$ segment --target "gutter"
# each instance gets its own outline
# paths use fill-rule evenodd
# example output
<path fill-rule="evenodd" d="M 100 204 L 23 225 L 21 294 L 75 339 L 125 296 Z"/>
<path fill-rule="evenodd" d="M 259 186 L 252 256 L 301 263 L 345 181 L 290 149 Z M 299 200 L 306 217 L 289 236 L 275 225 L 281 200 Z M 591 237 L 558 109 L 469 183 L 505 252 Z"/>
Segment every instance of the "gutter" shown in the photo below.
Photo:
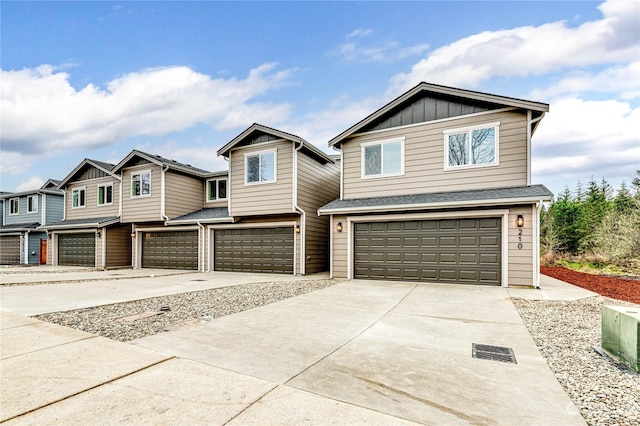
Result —
<path fill-rule="evenodd" d="M 534 285 L 537 290 L 541 290 L 540 283 L 540 214 L 542 207 L 543 203 L 542 199 L 536 203 L 536 217 L 534 221 L 534 257 L 534 276 L 535 280 Z"/>
<path fill-rule="evenodd" d="M 165 169 L 164 166 L 161 170 L 161 219 L 167 221 L 169 220 L 168 216 L 166 216 L 165 211 L 165 173 L 169 170 L 169 166 L 167 165 Z"/>
<path fill-rule="evenodd" d="M 24 251 L 25 259 L 24 264 L 29 264 L 29 236 L 30 230 L 26 230 L 24 236 Z"/>
<path fill-rule="evenodd" d="M 300 251 L 300 271 L 301 275 L 306 275 L 306 265 L 305 234 L 306 214 L 304 210 L 299 207 L 297 198 L 298 162 L 298 153 L 303 146 L 303 142 L 299 141 L 300 145 L 294 149 L 293 164 L 293 204 L 296 211 L 300 213 Z M 295 258 L 295 251 L 294 256 Z"/>
<path fill-rule="evenodd" d="M 205 236 L 206 229 L 204 225 L 203 226 L 199 220 L 196 222 L 199 228 L 202 232 L 202 249 L 199 248 L 199 258 L 201 262 L 201 267 L 199 267 L 199 271 L 201 268 L 201 272 L 205 272 L 205 254 L 206 234 Z"/>

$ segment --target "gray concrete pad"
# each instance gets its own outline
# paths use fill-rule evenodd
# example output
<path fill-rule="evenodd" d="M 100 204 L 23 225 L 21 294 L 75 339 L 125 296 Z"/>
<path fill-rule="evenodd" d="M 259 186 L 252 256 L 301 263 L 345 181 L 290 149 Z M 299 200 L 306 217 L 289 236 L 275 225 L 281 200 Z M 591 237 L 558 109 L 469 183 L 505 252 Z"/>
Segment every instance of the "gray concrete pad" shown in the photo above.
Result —
<path fill-rule="evenodd" d="M 33 273 L 31 268 L 23 268 L 21 274 L 18 270 L 11 273 L 7 273 L 0 268 L 0 284 L 5 286 L 19 284 L 38 284 L 101 281 L 142 278 L 177 275 L 194 274 L 198 274 L 198 272 L 193 271 L 162 269 L 130 269 L 104 270 L 80 269 L 61 269 L 48 271 L 37 269 L 38 273 Z"/>
<path fill-rule="evenodd" d="M 3 312 L 0 316 L 0 329 L 2 330 L 25 326 L 25 325 L 41 323 L 38 320 L 17 314 L 13 314 L 8 312 Z"/>
<path fill-rule="evenodd" d="M 185 360 L 172 359 L 125 377 L 84 392 L 76 396 L 38 410 L 24 417 L 20 417 L 8 422 L 7 425 L 75 424 L 80 425 L 108 424 L 187 425 L 222 425 L 237 415 L 276 386 L 271 383 L 221 369 Z"/>
<path fill-rule="evenodd" d="M 35 322 L 25 326 L 3 329 L 0 334 L 0 355 L 1 359 L 23 355 L 29 353 L 86 339 L 95 338 L 94 335 L 77 330 L 61 327 L 51 323 L 41 322 L 34 320 Z M 3 318 L 7 313 L 2 313 Z"/>
<path fill-rule="evenodd" d="M 568 283 L 556 279 L 545 275 L 540 275 L 540 290 L 531 288 L 513 287 L 508 288 L 509 296 L 515 298 L 520 298 L 532 300 L 544 300 L 567 301 L 573 301 L 599 295 L 596 293 Z"/>
<path fill-rule="evenodd" d="M 305 424 L 310 425 L 369 425 L 374 426 L 411 425 L 419 424 L 387 415 L 383 413 L 312 394 L 285 386 L 279 386 L 228 423 L 229 426 L 253 425 L 287 425 L 296 426 Z"/>
<path fill-rule="evenodd" d="M 80 283 L 44 285 L 0 287 L 0 310 L 27 315 L 34 315 L 71 310 L 174 294 L 252 283 L 275 281 L 295 281 L 327 278 L 327 274 L 300 276 L 273 274 L 258 274 L 223 272 L 210 272 L 159 276 L 106 281 L 92 281 Z"/>

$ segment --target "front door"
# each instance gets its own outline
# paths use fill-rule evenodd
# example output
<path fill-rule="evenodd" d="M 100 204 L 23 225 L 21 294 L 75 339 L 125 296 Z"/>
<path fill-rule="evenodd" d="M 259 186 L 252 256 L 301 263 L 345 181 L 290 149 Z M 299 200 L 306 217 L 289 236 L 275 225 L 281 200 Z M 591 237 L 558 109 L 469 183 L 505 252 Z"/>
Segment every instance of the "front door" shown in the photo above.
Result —
<path fill-rule="evenodd" d="M 40 243 L 39 264 L 43 265 L 47 263 L 47 239 L 40 239 Z"/>

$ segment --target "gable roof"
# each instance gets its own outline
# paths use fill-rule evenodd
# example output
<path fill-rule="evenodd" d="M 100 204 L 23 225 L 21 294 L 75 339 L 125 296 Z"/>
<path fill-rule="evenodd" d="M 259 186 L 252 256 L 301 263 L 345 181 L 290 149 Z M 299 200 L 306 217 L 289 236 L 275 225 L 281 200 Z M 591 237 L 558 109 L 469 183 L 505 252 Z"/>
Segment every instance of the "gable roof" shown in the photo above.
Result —
<path fill-rule="evenodd" d="M 94 167 L 99 170 L 108 175 L 110 175 L 120 180 L 120 177 L 113 173 L 114 164 L 112 164 L 86 158 L 76 166 L 73 171 L 66 176 L 63 180 L 58 182 L 58 188 L 62 188 L 70 181 L 86 166 Z"/>
<path fill-rule="evenodd" d="M 113 168 L 114 173 L 122 170 L 133 158 L 138 157 L 160 166 L 167 166 L 171 169 L 199 177 L 204 177 L 210 174 L 212 172 L 183 163 L 178 162 L 175 160 L 165 158 L 159 155 L 147 153 L 135 149 L 129 154 Z"/>
<path fill-rule="evenodd" d="M 334 163 L 333 158 L 299 136 L 272 128 L 256 123 L 255 123 L 241 133 L 232 140 L 217 151 L 217 155 L 228 158 L 231 150 L 236 147 L 249 144 L 259 136 L 266 135 L 264 142 L 271 140 L 285 139 L 301 145 L 301 149 L 321 163 Z"/>
<path fill-rule="evenodd" d="M 41 187 L 40 189 L 57 189 L 58 185 L 60 184 L 60 180 L 52 179 L 48 179 Z"/>
<path fill-rule="evenodd" d="M 343 142 L 355 133 L 371 130 L 375 123 L 388 117 L 394 113 L 398 112 L 415 100 L 418 96 L 430 95 L 437 99 L 450 99 L 458 102 L 463 101 L 462 110 L 458 115 L 475 112 L 470 110 L 466 112 L 464 108 L 480 106 L 483 110 L 495 109 L 505 107 L 511 107 L 534 111 L 541 115 L 549 110 L 549 104 L 496 95 L 422 82 L 398 97 L 329 141 L 329 147 L 335 147 Z M 430 121 L 422 119 L 421 122 Z"/>

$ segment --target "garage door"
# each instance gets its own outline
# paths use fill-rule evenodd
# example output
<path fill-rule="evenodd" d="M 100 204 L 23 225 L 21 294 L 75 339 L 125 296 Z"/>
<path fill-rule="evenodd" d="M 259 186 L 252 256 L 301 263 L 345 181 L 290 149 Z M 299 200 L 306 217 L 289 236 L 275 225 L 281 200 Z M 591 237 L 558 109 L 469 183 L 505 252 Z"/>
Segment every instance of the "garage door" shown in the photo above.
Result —
<path fill-rule="evenodd" d="M 14 235 L 12 236 L 0 236 L 0 264 L 5 265 L 20 264 L 20 235 Z"/>
<path fill-rule="evenodd" d="M 354 223 L 354 277 L 370 279 L 422 281 L 473 284 L 501 285 L 501 218 L 469 218 L 467 219 L 452 219 L 394 222 Z"/>
<path fill-rule="evenodd" d="M 292 227 L 280 227 L 274 228 L 231 229 L 215 230 L 214 265 L 215 270 L 220 271 L 251 272 L 293 274 L 294 256 L 294 233 Z"/>
<path fill-rule="evenodd" d="M 168 231 L 166 232 L 142 232 L 142 268 L 148 268 L 198 270 L 198 231 Z"/>
<path fill-rule="evenodd" d="M 95 267 L 95 233 L 79 233 L 77 234 L 58 234 L 58 264 L 68 266 L 78 266 Z"/>

